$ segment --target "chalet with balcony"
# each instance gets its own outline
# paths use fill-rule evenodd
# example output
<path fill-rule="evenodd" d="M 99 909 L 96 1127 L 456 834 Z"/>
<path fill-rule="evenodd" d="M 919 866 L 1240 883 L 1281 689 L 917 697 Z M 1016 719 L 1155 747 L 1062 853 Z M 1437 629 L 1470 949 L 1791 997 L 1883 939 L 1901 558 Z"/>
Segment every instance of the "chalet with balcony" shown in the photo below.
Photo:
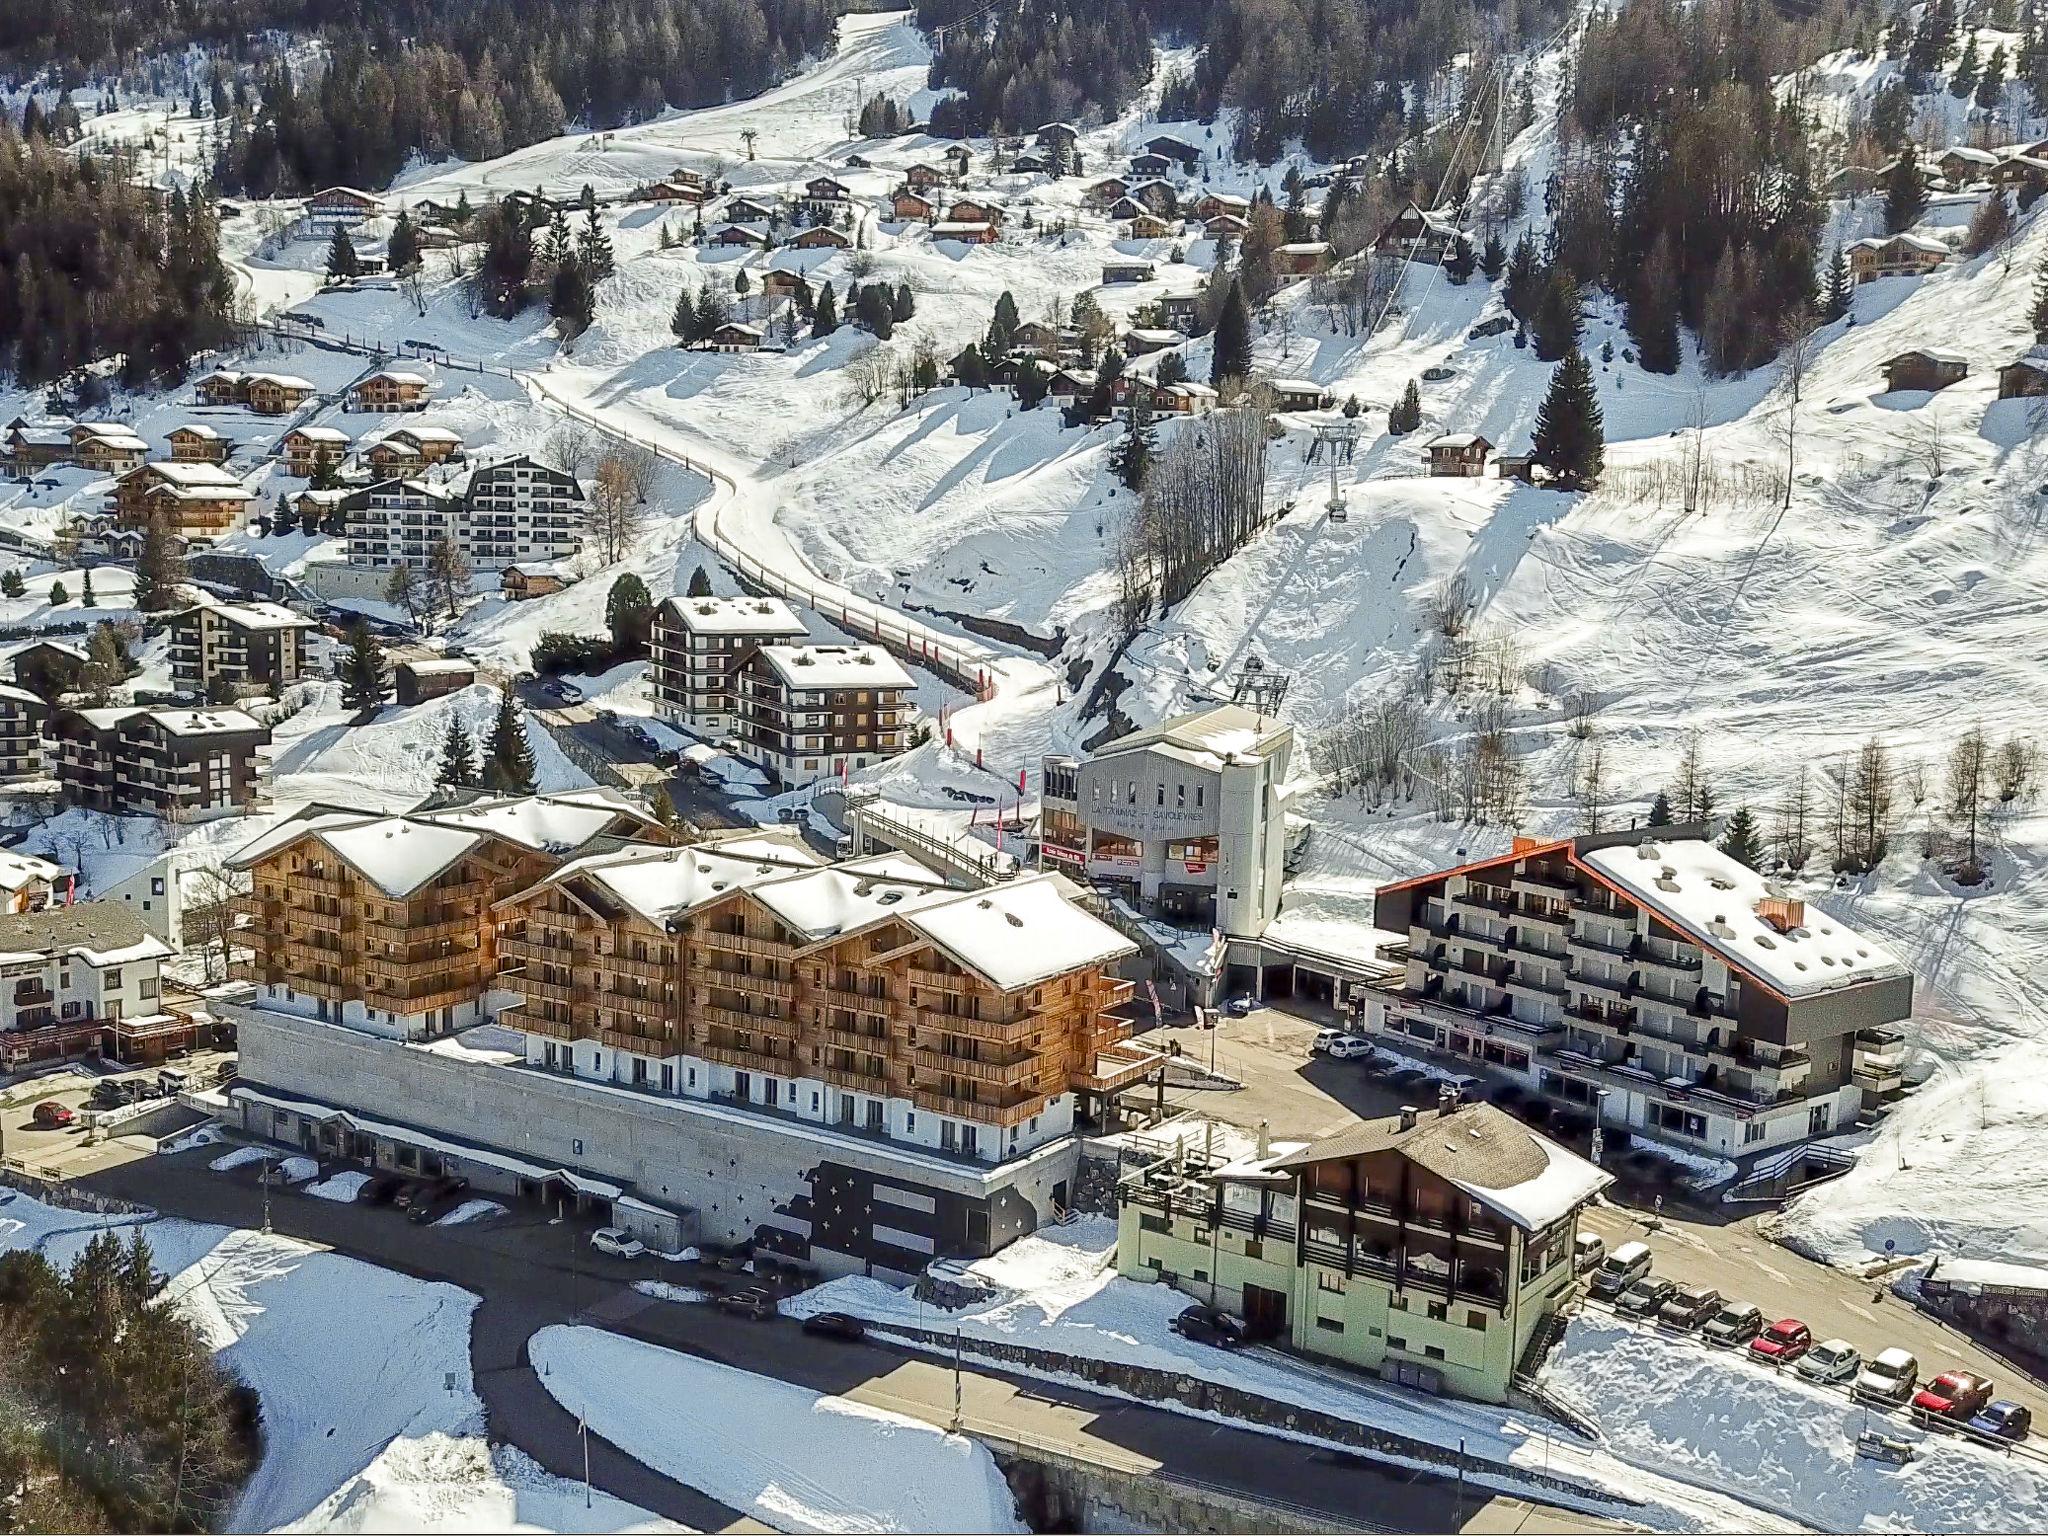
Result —
<path fill-rule="evenodd" d="M 268 373 L 244 375 L 241 385 L 240 399 L 254 414 L 276 416 L 290 414 L 318 395 L 318 388 L 310 381 L 295 375 Z"/>
<path fill-rule="evenodd" d="M 432 386 L 425 376 L 409 370 L 379 369 L 356 381 L 348 389 L 348 410 L 381 413 L 425 410 L 428 404 Z"/>
<path fill-rule="evenodd" d="M 891 198 L 890 209 L 892 216 L 898 220 L 932 222 L 937 218 L 939 211 L 937 202 L 921 190 L 906 187 L 897 190 Z"/>
<path fill-rule="evenodd" d="M 1383 228 L 1372 246 L 1376 252 L 1438 264 L 1460 247 L 1470 247 L 1470 238 L 1445 216 L 1422 208 L 1411 199 Z"/>
<path fill-rule="evenodd" d="M 1405 966 L 1401 979 L 1365 995 L 1362 1019 L 1368 1031 L 1403 1052 L 1425 1054 L 1533 1090 L 1562 1114 L 1731 1159 L 1836 1133 L 1898 1093 L 1903 1060 L 1887 1043 L 1912 1012 L 1912 973 L 1879 945 L 1718 851 L 1703 824 L 1549 841 L 1519 839 L 1510 853 L 1379 888 L 1376 926 L 1409 936 L 1392 955 Z"/>
<path fill-rule="evenodd" d="M 103 474 L 120 474 L 135 468 L 147 461 L 150 451 L 147 442 L 125 424 L 102 422 L 75 423 L 69 430 L 72 460 L 79 468 Z"/>
<path fill-rule="evenodd" d="M 1493 450 L 1493 445 L 1481 435 L 1470 433 L 1441 434 L 1425 445 L 1429 461 L 1429 474 L 1433 477 L 1479 477 L 1483 475 L 1487 458 Z"/>
<path fill-rule="evenodd" d="M 291 428 L 280 441 L 280 451 L 287 473 L 297 478 L 312 478 L 324 468 L 337 468 L 347 456 L 351 441 L 347 433 L 330 426 L 308 425 Z"/>
<path fill-rule="evenodd" d="M 907 167 L 904 172 L 904 179 L 907 186 L 918 191 L 929 191 L 943 185 L 947 174 L 940 168 L 924 163 L 918 163 Z"/>
<path fill-rule="evenodd" d="M 15 475 L 30 476 L 42 470 L 70 462 L 72 453 L 70 423 L 65 421 L 36 420 L 18 416 L 10 423 L 7 433 L 7 466 Z"/>
<path fill-rule="evenodd" d="M 755 249 L 766 249 L 769 244 L 769 237 L 761 231 L 742 223 L 728 223 L 719 228 L 710 238 L 708 244 L 718 247 L 745 247 Z"/>
<path fill-rule="evenodd" d="M 107 508 L 118 526 L 135 530 L 159 523 L 188 540 L 210 540 L 234 529 L 255 495 L 234 474 L 220 466 L 208 463 L 163 461 L 143 465 L 119 477 Z"/>
<path fill-rule="evenodd" d="M 350 228 L 380 216 L 383 211 L 382 201 L 373 194 L 352 188 L 339 186 L 325 189 L 309 197 L 305 203 L 305 218 L 308 225 L 316 231 L 330 231 L 335 228 Z"/>
<path fill-rule="evenodd" d="M 1573 1249 L 1580 1213 L 1612 1179 L 1597 1168 L 1486 1103 L 1460 1104 L 1453 1095 L 1432 1108 L 1409 1108 L 1309 1144 L 1261 1142 L 1253 1154 L 1225 1162 L 1188 1152 L 1125 1172 L 1119 1184 L 1118 1270 L 1129 1279 L 1166 1283 L 1243 1318 L 1250 1336 L 1283 1340 L 1295 1349 L 1425 1390 L 1502 1403 L 1531 1343 L 1574 1293 Z"/>
<path fill-rule="evenodd" d="M 1939 240 L 1909 233 L 1902 233 L 1885 237 L 1868 237 L 1849 242 L 1844 248 L 1853 281 L 1858 285 L 1890 276 L 1923 276 L 1945 264 L 1953 254 L 1950 248 Z"/>
<path fill-rule="evenodd" d="M 185 423 L 171 430 L 165 438 L 174 461 L 225 464 L 232 451 L 232 444 L 220 431 L 205 423 Z"/>
<path fill-rule="evenodd" d="M 1159 135 L 1145 141 L 1143 151 L 1148 154 L 1160 156 L 1173 161 L 1185 171 L 1191 170 L 1199 164 L 1202 154 L 1198 147 L 1172 135 Z"/>

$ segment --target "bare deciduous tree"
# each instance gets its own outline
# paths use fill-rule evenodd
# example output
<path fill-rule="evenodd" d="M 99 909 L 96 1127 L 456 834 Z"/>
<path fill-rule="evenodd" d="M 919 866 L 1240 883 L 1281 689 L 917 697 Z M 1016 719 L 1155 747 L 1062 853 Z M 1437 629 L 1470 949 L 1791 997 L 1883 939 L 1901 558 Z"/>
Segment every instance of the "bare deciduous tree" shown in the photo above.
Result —
<path fill-rule="evenodd" d="M 1801 763 L 1776 809 L 1772 829 L 1772 847 L 1776 857 L 1795 873 L 1803 868 L 1813 853 L 1809 825 L 1811 813 L 1810 771 Z"/>
<path fill-rule="evenodd" d="M 1980 850 L 1980 832 L 1992 784 L 1992 749 L 1981 727 L 1974 725 L 1959 738 L 1951 750 L 1947 764 L 1945 806 L 1952 827 L 1957 854 L 1952 873 L 1959 883 L 1971 886 L 1982 882 L 1986 873 Z"/>
<path fill-rule="evenodd" d="M 2032 741 L 2022 737 L 2010 737 L 2002 744 L 1997 755 L 1996 772 L 1996 787 L 1999 800 L 2006 806 L 2031 794 L 2038 770 L 2038 751 Z"/>
<path fill-rule="evenodd" d="M 644 523 L 644 507 L 652 488 L 658 462 L 645 450 L 621 444 L 608 445 L 595 461 L 588 504 L 588 530 L 606 565 L 616 563 L 628 554 Z"/>
<path fill-rule="evenodd" d="M 1579 805 L 1581 830 L 1587 834 L 1596 834 L 1602 830 L 1610 795 L 1603 759 L 1603 744 L 1595 737 L 1581 750 L 1574 780 L 1574 797 Z"/>
<path fill-rule="evenodd" d="M 445 607 L 447 617 L 451 622 L 460 616 L 462 598 L 467 595 L 473 572 L 467 556 L 453 537 L 444 535 L 430 551 L 427 575 L 434 594 Z"/>

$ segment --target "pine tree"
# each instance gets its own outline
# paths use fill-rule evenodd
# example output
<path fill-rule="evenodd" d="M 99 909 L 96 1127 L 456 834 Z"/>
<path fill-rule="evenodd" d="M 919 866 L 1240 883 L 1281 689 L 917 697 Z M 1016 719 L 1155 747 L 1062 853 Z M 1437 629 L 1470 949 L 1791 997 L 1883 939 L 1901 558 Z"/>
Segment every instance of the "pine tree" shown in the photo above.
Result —
<path fill-rule="evenodd" d="M 671 318 L 670 329 L 680 344 L 686 347 L 701 337 L 697 297 L 692 287 L 686 283 L 679 294 Z"/>
<path fill-rule="evenodd" d="M 1995 45 L 1979 77 L 1975 92 L 1975 105 L 1986 112 L 1995 111 L 2000 104 L 2009 65 L 2007 53 L 2003 43 Z"/>
<path fill-rule="evenodd" d="M 1013 297 L 1007 289 L 999 295 L 985 338 L 984 355 L 991 360 L 999 360 L 1006 356 L 1013 346 L 1015 329 L 1020 322 L 1019 313 Z"/>
<path fill-rule="evenodd" d="M 1898 233 L 1910 229 L 1922 216 L 1927 204 L 1927 193 L 1916 155 L 1910 147 L 1900 153 L 1885 173 L 1884 221 L 1887 232 Z"/>
<path fill-rule="evenodd" d="M 86 608 L 97 608 L 97 600 L 93 589 L 91 568 L 87 567 L 82 574 L 81 605 Z"/>
<path fill-rule="evenodd" d="M 49 602 L 51 606 L 61 605 L 69 601 L 69 593 L 65 585 L 60 579 L 53 582 L 49 592 Z"/>
<path fill-rule="evenodd" d="M 1652 827 L 1669 826 L 1673 821 L 1671 809 L 1668 798 L 1661 789 L 1654 797 L 1647 818 L 1647 824 Z"/>
<path fill-rule="evenodd" d="M 551 266 L 558 269 L 572 262 L 575 258 L 573 239 L 564 212 L 557 207 L 550 216 L 544 251 L 544 260 Z"/>
<path fill-rule="evenodd" d="M 1112 468 L 1123 485 L 1134 493 L 1142 491 L 1146 483 L 1155 449 L 1149 406 L 1144 390 L 1133 391 L 1126 413 L 1126 434 L 1112 454 Z"/>
<path fill-rule="evenodd" d="M 970 341 L 955 358 L 953 366 L 956 380 L 959 384 L 972 390 L 987 388 L 987 370 L 979 347 Z"/>
<path fill-rule="evenodd" d="M 708 597 L 712 595 L 712 584 L 706 568 L 700 564 L 694 570 L 689 580 L 686 593 L 687 597 Z"/>
<path fill-rule="evenodd" d="M 349 708 L 364 714 L 374 712 L 382 706 L 386 684 L 385 661 L 380 643 L 364 622 L 359 621 L 350 629 L 348 649 L 342 663 L 343 702 Z"/>
<path fill-rule="evenodd" d="M 1458 239 L 1443 263 L 1443 270 L 1453 284 L 1461 286 L 1468 282 L 1477 265 L 1471 243 L 1468 239 Z"/>
<path fill-rule="evenodd" d="M 360 274 L 360 261 L 348 231 L 345 227 L 336 227 L 330 242 L 326 266 L 327 274 L 331 279 L 344 280 L 355 278 Z"/>
<path fill-rule="evenodd" d="M 914 296 L 907 282 L 899 282 L 893 296 L 891 313 L 893 322 L 900 324 L 913 318 L 915 311 Z"/>
<path fill-rule="evenodd" d="M 1950 76 L 1949 93 L 1958 100 L 1968 100 L 1974 93 L 1979 77 L 1979 58 L 1976 34 L 1972 31 L 1956 67 Z"/>
<path fill-rule="evenodd" d="M 451 712 L 437 770 L 436 785 L 448 788 L 465 788 L 478 786 L 480 779 L 474 740 L 460 719 Z"/>
<path fill-rule="evenodd" d="M 839 324 L 833 286 L 828 280 L 818 295 L 811 333 L 814 338 L 823 338 L 829 336 L 837 329 Z"/>
<path fill-rule="evenodd" d="M 1849 312 L 1853 296 L 1853 282 L 1845 255 L 1841 247 L 1837 245 L 1830 260 L 1827 283 L 1824 292 L 1821 306 L 1823 318 L 1830 322 L 1840 319 Z"/>
<path fill-rule="evenodd" d="M 588 208 L 585 227 L 579 238 L 578 258 L 582 266 L 587 269 L 588 279 L 593 286 L 611 276 L 616 268 L 612 244 L 600 221 L 597 208 L 593 205 Z"/>
<path fill-rule="evenodd" d="M 894 334 L 893 295 L 884 283 L 872 283 L 855 289 L 853 299 L 853 310 L 857 323 L 880 340 L 888 341 Z"/>
<path fill-rule="evenodd" d="M 549 311 L 564 339 L 573 339 L 587 329 L 594 318 L 595 299 L 585 267 L 580 262 L 572 261 L 563 264 L 556 269 L 551 282 Z"/>
<path fill-rule="evenodd" d="M 535 786 L 535 764 L 524 721 L 510 692 L 501 695 L 501 701 L 485 750 L 482 777 L 485 787 L 501 793 L 532 794 Z"/>
<path fill-rule="evenodd" d="M 1682 358 L 1678 280 L 1668 236 L 1660 233 L 1642 270 L 1626 308 L 1625 321 L 1641 366 L 1650 373 L 1675 374 Z"/>
<path fill-rule="evenodd" d="M 157 516 L 145 526 L 136 569 L 136 606 L 143 612 L 160 612 L 177 605 L 180 600 L 180 588 L 187 579 L 186 563 L 177 538 L 163 517 Z"/>
<path fill-rule="evenodd" d="M 2038 342 L 2048 342 L 2048 251 L 2043 256 L 2037 266 L 2033 303 L 2029 318 Z"/>
<path fill-rule="evenodd" d="M 1967 255 L 1976 256 L 1991 250 L 2008 238 L 2013 228 L 2013 217 L 2003 192 L 1995 188 L 1977 207 L 1966 233 L 1962 248 Z"/>
<path fill-rule="evenodd" d="M 1241 282 L 1232 278 L 1214 334 L 1210 386 L 1220 388 L 1226 380 L 1242 380 L 1250 374 L 1252 343 L 1250 311 Z"/>
<path fill-rule="evenodd" d="M 1412 379 L 1407 383 L 1401 398 L 1389 412 L 1388 430 L 1391 435 L 1400 436 L 1416 430 L 1421 425 L 1422 415 L 1418 384 Z"/>
<path fill-rule="evenodd" d="M 652 624 L 654 612 L 652 600 L 644 581 L 636 574 L 628 571 L 615 579 L 606 595 L 606 624 L 611 637 L 614 656 L 638 655 L 645 647 Z"/>
<path fill-rule="evenodd" d="M 1507 255 L 1498 232 L 1489 232 L 1479 260 L 1479 266 L 1489 281 L 1498 281 L 1507 267 Z"/>
<path fill-rule="evenodd" d="M 1604 435 L 1602 415 L 1594 389 L 1591 366 L 1576 346 L 1567 353 L 1555 372 L 1539 410 L 1532 440 L 1532 460 L 1547 470 L 1553 483 L 1567 490 L 1584 490 L 1597 481 L 1604 462 Z"/>
<path fill-rule="evenodd" d="M 1554 265 L 1548 273 L 1530 328 L 1538 360 L 1556 362 L 1576 350 L 1583 330 L 1582 297 L 1578 283 L 1561 265 Z"/>
<path fill-rule="evenodd" d="M 1533 238 L 1526 231 L 1517 241 L 1507 266 L 1503 300 L 1509 312 L 1525 325 L 1533 318 L 1537 302 L 1542 292 L 1542 267 Z"/>
<path fill-rule="evenodd" d="M 10 598 L 19 598 L 25 595 L 26 585 L 21 570 L 17 568 L 10 568 L 0 575 L 0 594 Z"/>
<path fill-rule="evenodd" d="M 1763 856 L 1762 839 L 1751 812 L 1745 805 L 1737 809 L 1726 825 L 1719 847 L 1720 851 L 1736 861 L 1752 869 L 1757 868 Z"/>
<path fill-rule="evenodd" d="M 673 827 L 679 823 L 680 817 L 666 784 L 661 782 L 656 787 L 650 801 L 650 812 L 662 826 Z"/>
<path fill-rule="evenodd" d="M 401 274 L 408 273 L 419 266 L 422 258 L 417 232 L 408 213 L 400 212 L 387 242 L 387 266 L 392 272 Z"/>

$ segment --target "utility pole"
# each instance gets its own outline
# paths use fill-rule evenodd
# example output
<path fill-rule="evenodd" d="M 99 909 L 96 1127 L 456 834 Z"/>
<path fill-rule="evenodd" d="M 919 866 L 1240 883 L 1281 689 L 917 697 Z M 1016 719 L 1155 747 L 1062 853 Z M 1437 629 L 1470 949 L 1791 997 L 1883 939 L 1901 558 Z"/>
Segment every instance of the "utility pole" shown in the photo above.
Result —
<path fill-rule="evenodd" d="M 587 1510 L 592 1507 L 592 1491 L 587 1420 L 587 1414 L 579 1414 L 578 1434 L 582 1445 L 583 1469 Z"/>
<path fill-rule="evenodd" d="M 954 1340 L 953 1377 L 953 1407 L 951 1423 L 951 1431 L 956 1434 L 961 1432 L 963 1419 L 962 1344 L 960 1329 L 956 1326 Z"/>
<path fill-rule="evenodd" d="M 270 1182 L 271 1160 L 267 1151 L 264 1156 L 261 1180 L 262 1192 L 262 1231 L 266 1236 L 272 1234 L 272 1227 L 270 1207 Z"/>

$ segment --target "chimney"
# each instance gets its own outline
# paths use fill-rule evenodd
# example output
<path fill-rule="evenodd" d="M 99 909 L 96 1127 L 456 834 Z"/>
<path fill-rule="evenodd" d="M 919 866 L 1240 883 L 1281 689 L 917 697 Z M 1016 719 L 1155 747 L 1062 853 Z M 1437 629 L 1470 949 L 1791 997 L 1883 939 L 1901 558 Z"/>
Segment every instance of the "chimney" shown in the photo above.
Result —
<path fill-rule="evenodd" d="M 1511 847 L 1512 854 L 1516 856 L 1526 855 L 1545 845 L 1542 840 L 1534 837 L 1518 834 L 1513 837 Z"/>
<path fill-rule="evenodd" d="M 1267 1159 L 1271 1154 L 1269 1122 L 1261 1120 L 1258 1127 L 1258 1131 L 1256 1155 L 1259 1160 Z"/>
<path fill-rule="evenodd" d="M 1418 1116 L 1418 1109 L 1413 1106 L 1403 1106 L 1400 1110 L 1400 1130 L 1409 1131 L 1415 1128 Z"/>
<path fill-rule="evenodd" d="M 1765 896 L 1758 899 L 1755 910 L 1759 917 L 1779 932 L 1784 933 L 1804 925 L 1804 901 L 1798 898 Z"/>
<path fill-rule="evenodd" d="M 1438 1096 L 1438 1109 L 1440 1114 L 1446 1114 L 1458 1107 L 1460 1096 L 1458 1086 L 1447 1083 L 1440 1086 Z"/>

